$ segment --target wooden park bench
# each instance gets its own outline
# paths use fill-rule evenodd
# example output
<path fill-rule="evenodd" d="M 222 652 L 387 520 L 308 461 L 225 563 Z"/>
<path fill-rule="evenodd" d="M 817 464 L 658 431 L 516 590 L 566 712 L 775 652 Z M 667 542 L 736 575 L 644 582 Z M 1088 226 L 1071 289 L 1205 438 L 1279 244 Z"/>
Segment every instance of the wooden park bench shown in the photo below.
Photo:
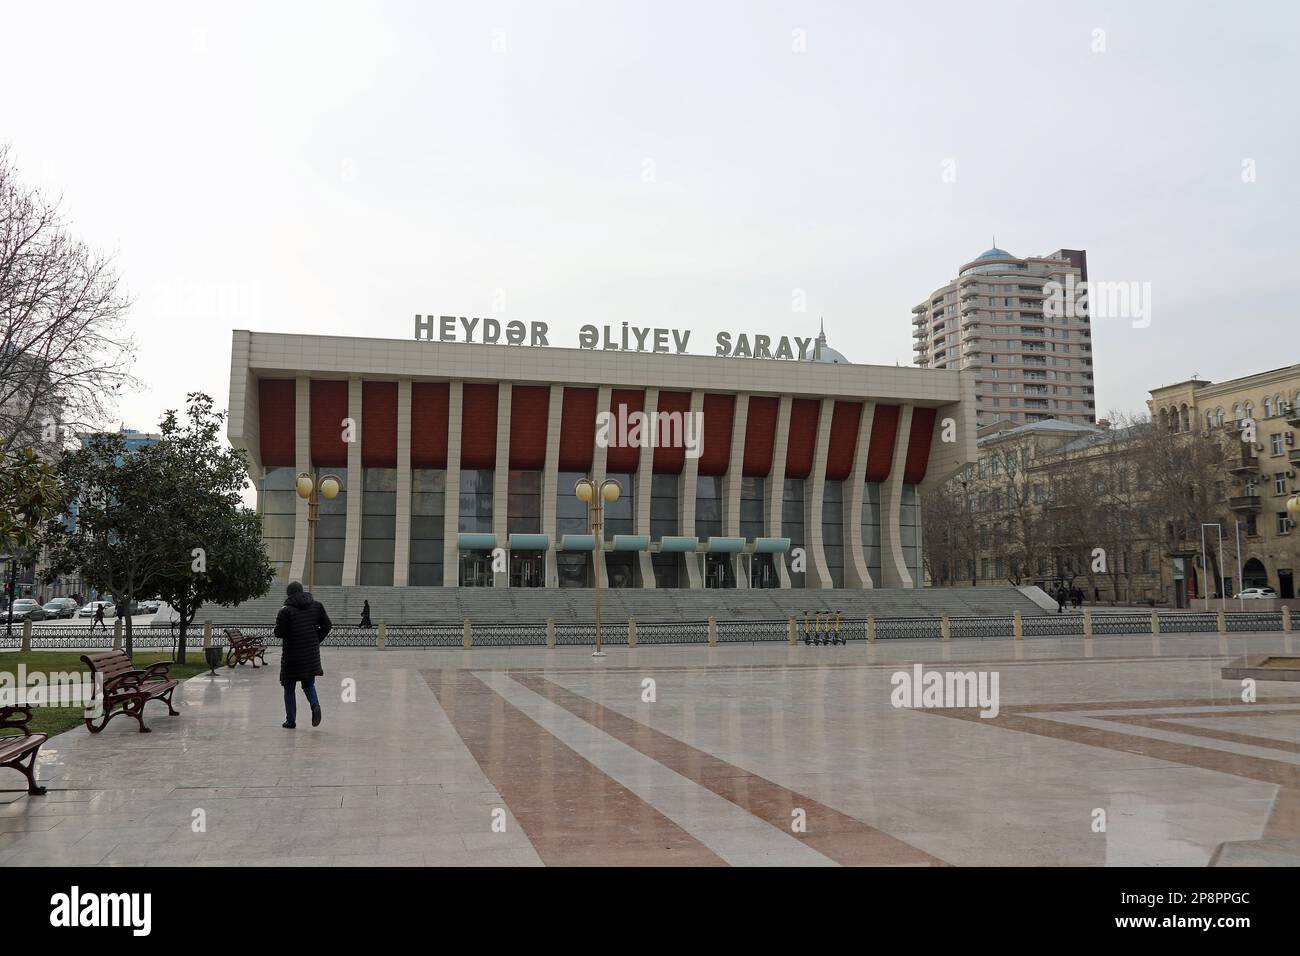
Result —
<path fill-rule="evenodd" d="M 39 795 L 46 793 L 46 787 L 37 785 L 35 775 L 35 764 L 38 750 L 47 739 L 47 734 L 31 732 L 28 725 L 32 718 L 32 708 L 28 706 L 0 706 L 0 767 L 10 767 L 23 773 L 28 779 L 28 794 Z M 4 735 L 3 731 L 17 729 L 21 732 L 16 735 Z"/>
<path fill-rule="evenodd" d="M 227 667 L 233 667 L 246 663 L 251 663 L 254 668 L 258 667 L 258 659 L 265 666 L 265 659 L 266 647 L 261 638 L 253 636 L 244 637 L 238 628 L 224 630 L 228 646 L 225 663 Z"/>
<path fill-rule="evenodd" d="M 91 704 L 84 719 L 90 733 L 99 733 L 114 716 L 126 714 L 136 719 L 143 734 L 151 731 L 143 722 L 143 708 L 151 700 L 160 700 L 167 704 L 171 716 L 180 716 L 173 706 L 172 695 L 179 682 L 168 677 L 171 661 L 164 661 L 149 665 L 145 670 L 138 670 L 123 649 L 82 656 L 81 660 L 90 668 L 95 685 Z M 100 713 L 98 727 L 91 710 L 97 702 Z"/>

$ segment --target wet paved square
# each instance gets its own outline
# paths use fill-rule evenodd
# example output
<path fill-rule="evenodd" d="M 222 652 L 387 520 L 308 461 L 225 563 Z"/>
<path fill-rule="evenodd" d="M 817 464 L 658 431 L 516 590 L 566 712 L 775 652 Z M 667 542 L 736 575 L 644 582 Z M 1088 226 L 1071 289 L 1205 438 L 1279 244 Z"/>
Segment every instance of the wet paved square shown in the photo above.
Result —
<path fill-rule="evenodd" d="M 0 865 L 988 865 L 1293 865 L 1300 861 L 1300 697 L 1294 684 L 1259 683 L 1255 702 L 1241 701 L 1241 683 L 1220 678 L 1222 665 L 1245 654 L 1296 653 L 1294 636 L 1276 633 L 1055 640 L 854 643 L 842 648 L 756 644 L 614 647 L 598 662 L 584 648 L 324 649 L 323 726 L 284 730 L 278 668 L 225 670 L 194 678 L 177 691 L 178 719 L 156 704 L 146 713 L 152 735 L 119 720 L 95 738 L 80 727 L 47 742 L 38 768 L 47 796 L 0 793 Z M 917 663 L 926 671 L 998 675 L 997 716 L 944 699 L 916 708 L 894 707 L 895 674 Z M 0 786 L 18 787 L 22 777 L 8 771 Z"/>

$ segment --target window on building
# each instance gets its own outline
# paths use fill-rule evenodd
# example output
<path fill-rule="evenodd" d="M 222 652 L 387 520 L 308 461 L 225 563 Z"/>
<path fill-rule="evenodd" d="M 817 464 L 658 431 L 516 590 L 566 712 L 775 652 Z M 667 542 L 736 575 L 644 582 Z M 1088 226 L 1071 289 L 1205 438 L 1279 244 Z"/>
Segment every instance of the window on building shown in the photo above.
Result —
<path fill-rule="evenodd" d="M 1285 472 L 1281 473 L 1275 473 L 1274 478 L 1274 495 L 1287 495 L 1287 477 Z"/>
<path fill-rule="evenodd" d="M 1277 534 L 1282 535 L 1289 534 L 1290 530 L 1290 519 L 1287 512 L 1283 511 L 1276 514 L 1277 520 Z"/>
<path fill-rule="evenodd" d="M 1272 417 L 1273 404 L 1271 398 L 1266 397 L 1263 402 L 1264 418 Z"/>
<path fill-rule="evenodd" d="M 1283 435 L 1280 433 L 1270 435 L 1271 454 L 1277 456 L 1283 454 Z"/>
<path fill-rule="evenodd" d="M 1257 516 L 1253 513 L 1246 514 L 1245 529 L 1245 533 L 1249 536 L 1253 537 L 1258 535 L 1257 520 Z"/>

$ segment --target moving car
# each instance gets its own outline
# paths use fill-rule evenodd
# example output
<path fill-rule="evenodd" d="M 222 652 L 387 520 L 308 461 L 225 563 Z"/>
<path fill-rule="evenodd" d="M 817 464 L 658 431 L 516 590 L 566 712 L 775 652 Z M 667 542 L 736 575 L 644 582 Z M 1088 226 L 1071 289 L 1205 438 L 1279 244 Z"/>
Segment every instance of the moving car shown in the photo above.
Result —
<path fill-rule="evenodd" d="M 70 598 L 55 598 L 43 606 L 47 617 L 58 619 L 75 617 L 78 610 L 78 603 Z"/>
<path fill-rule="evenodd" d="M 14 601 L 8 615 L 9 619 L 13 621 L 38 620 L 43 620 L 47 617 L 45 609 L 34 599 L 26 598 L 21 598 Z"/>
<path fill-rule="evenodd" d="M 1244 589 L 1235 597 L 1241 599 L 1273 599 L 1277 597 L 1276 591 L 1271 587 L 1253 587 Z"/>
<path fill-rule="evenodd" d="M 78 613 L 78 617 L 93 618 L 95 615 L 96 606 L 103 606 L 105 619 L 111 618 L 116 616 L 116 610 L 113 603 L 109 601 L 96 601 L 86 604 Z"/>

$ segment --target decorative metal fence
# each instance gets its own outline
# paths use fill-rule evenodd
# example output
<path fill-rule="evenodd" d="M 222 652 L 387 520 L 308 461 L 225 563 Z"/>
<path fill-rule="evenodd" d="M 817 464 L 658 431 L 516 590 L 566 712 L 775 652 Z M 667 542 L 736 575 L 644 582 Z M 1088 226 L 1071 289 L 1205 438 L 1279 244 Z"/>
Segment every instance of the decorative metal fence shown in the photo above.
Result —
<path fill-rule="evenodd" d="M 942 617 L 879 617 L 870 626 L 867 618 L 828 618 L 824 616 L 806 621 L 796 617 L 794 631 L 796 641 L 837 638 L 849 642 L 865 641 L 871 628 L 877 640 L 934 640 L 943 638 Z M 546 623 L 470 623 L 471 646 L 547 646 L 549 632 Z M 33 626 L 30 641 L 33 649 L 99 649 L 112 647 L 114 632 L 69 625 Z M 391 625 L 384 630 L 386 647 L 461 647 L 464 641 L 464 624 Z M 790 638 L 789 619 L 752 621 L 734 620 L 715 621 L 714 632 L 718 643 L 783 642 Z M 709 636 L 708 621 L 636 623 L 636 640 L 639 645 L 707 643 Z M 1012 616 L 956 616 L 948 618 L 948 637 L 957 640 L 1004 640 L 1014 636 L 1015 624 Z M 1027 615 L 1021 618 L 1022 637 L 1028 639 L 1084 636 L 1084 614 L 1076 613 Z M 1096 612 L 1090 615 L 1093 636 L 1152 634 L 1151 612 Z M 1156 611 L 1160 634 L 1215 633 L 1220 629 L 1218 612 Z M 1224 613 L 1224 632 L 1267 632 L 1285 629 L 1283 611 Z M 134 648 L 175 650 L 179 634 L 174 627 L 138 626 L 131 632 Z M 328 646 L 377 647 L 379 628 L 350 626 L 334 627 L 326 641 Z M 593 623 L 555 623 L 554 630 L 556 646 L 589 646 L 595 643 Z M 628 645 L 628 621 L 602 623 L 602 643 L 613 646 Z M 231 627 L 245 637 L 258 637 L 271 648 L 279 645 L 270 625 Z M 0 631 L 0 649 L 21 647 L 21 630 L 16 627 L 11 637 Z M 203 629 L 198 625 L 187 632 L 187 649 L 201 650 Z M 212 625 L 213 645 L 223 647 L 228 644 L 224 625 Z"/>

